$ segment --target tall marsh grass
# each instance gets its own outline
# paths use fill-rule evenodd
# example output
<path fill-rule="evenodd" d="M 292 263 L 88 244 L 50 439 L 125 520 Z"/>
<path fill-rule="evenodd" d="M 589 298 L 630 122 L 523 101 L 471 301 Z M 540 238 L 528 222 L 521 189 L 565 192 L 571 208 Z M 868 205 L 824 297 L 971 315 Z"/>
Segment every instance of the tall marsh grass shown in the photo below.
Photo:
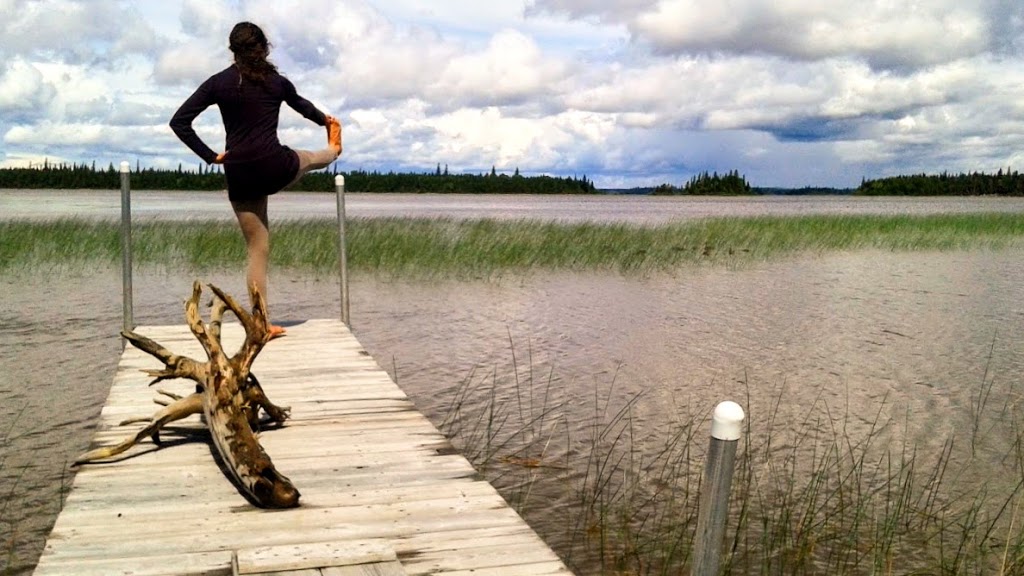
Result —
<path fill-rule="evenodd" d="M 742 262 L 799 253 L 870 249 L 910 250 L 997 249 L 1020 245 L 1024 236 L 1024 214 L 967 214 L 924 216 L 831 216 L 724 218 L 690 221 L 654 226 L 623 224 L 571 224 L 554 222 L 393 218 L 353 219 L 348 223 L 349 265 L 356 270 L 424 277 L 447 275 L 478 277 L 506 271 L 551 270 L 610 270 L 624 273 L 669 270 L 686 265 Z M 18 221 L 0 222 L 0 272 L 42 265 L 72 266 L 120 262 L 119 224 L 111 222 L 63 220 L 41 223 Z M 201 269 L 239 266 L 245 260 L 245 248 L 235 223 L 222 221 L 136 223 L 133 233 L 134 260 L 141 265 L 184 266 Z M 272 221 L 272 263 L 319 274 L 334 273 L 337 261 L 336 223 L 329 221 Z"/>
<path fill-rule="evenodd" d="M 960 426 L 926 446 L 909 440 L 909 418 L 886 400 L 867 416 L 829 405 L 820 393 L 812 402 L 787 397 L 786 391 L 748 391 L 746 430 L 738 451 L 721 573 L 786 575 L 845 574 L 1024 575 L 1024 411 L 1020 387 L 1013 383 L 997 390 L 987 377 L 974 395 L 988 402 L 973 401 Z M 537 380 L 515 361 L 509 371 L 470 374 L 454 394 L 441 428 L 578 574 L 636 575 L 689 573 L 708 438 L 710 407 L 686 408 L 669 429 L 655 438 L 636 415 L 637 396 L 614 400 L 614 382 L 591 399 L 592 417 L 583 423 L 566 411 L 571 383 L 551 386 L 551 374 Z M 780 420 L 781 406 L 806 403 L 799 420 Z"/>
<path fill-rule="evenodd" d="M 17 558 L 18 544 L 21 537 L 18 531 L 17 523 L 11 520 L 8 511 L 10 505 L 18 495 L 16 494 L 27 467 L 20 468 L 13 476 L 5 468 L 8 451 L 14 439 L 14 432 L 20 419 L 26 408 L 25 406 L 15 414 L 7 428 L 0 431 L 0 477 L 7 477 L 7 485 L 0 487 L 0 561 L 0 574 L 5 576 L 11 572 Z"/>

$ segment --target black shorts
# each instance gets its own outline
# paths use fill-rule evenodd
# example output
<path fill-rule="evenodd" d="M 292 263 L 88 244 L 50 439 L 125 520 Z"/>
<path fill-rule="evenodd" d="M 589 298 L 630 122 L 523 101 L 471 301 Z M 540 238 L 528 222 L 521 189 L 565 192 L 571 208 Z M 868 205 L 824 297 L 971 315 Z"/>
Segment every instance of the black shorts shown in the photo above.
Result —
<path fill-rule="evenodd" d="M 229 199 L 234 202 L 238 202 L 254 200 L 277 193 L 293 181 L 298 171 L 299 161 L 297 154 L 289 148 L 283 146 L 281 151 L 258 159 L 224 164 Z"/>

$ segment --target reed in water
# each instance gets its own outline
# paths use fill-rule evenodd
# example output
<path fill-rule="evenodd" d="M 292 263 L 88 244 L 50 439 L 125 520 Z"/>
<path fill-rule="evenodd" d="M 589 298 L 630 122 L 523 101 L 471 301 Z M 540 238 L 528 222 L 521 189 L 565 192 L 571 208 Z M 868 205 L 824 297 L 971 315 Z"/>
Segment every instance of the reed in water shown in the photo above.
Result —
<path fill-rule="evenodd" d="M 348 222 L 349 266 L 354 270 L 414 277 L 483 277 L 504 272 L 527 272 L 531 270 L 610 271 L 629 274 L 671 270 L 694 265 L 731 265 L 798 254 L 872 249 L 892 251 L 982 249 L 1002 249 L 1021 245 L 1024 240 L 1024 214 L 967 214 L 920 216 L 835 216 L 724 218 L 688 221 L 658 226 L 526 221 L 389 218 L 370 219 L 354 218 Z M 66 219 L 52 222 L 9 221 L 0 223 L 0 272 L 48 265 L 69 266 L 119 262 L 120 257 L 119 224 Z M 225 221 L 141 222 L 133 228 L 134 261 L 140 264 L 190 268 L 202 270 L 241 266 L 245 261 L 245 248 L 233 224 Z M 325 219 L 277 222 L 272 230 L 272 264 L 319 274 L 333 274 L 337 265 L 337 223 Z"/>
<path fill-rule="evenodd" d="M 830 404 L 824 392 L 799 410 L 799 419 L 781 416 L 791 399 L 778 387 L 747 384 L 747 397 L 738 399 L 750 408 L 738 453 L 722 567 L 722 574 L 1024 574 L 1024 419 L 1020 384 L 993 380 L 986 370 L 979 386 L 968 393 L 969 405 L 956 412 L 944 437 L 929 433 L 927 444 L 914 441 L 912 416 L 885 399 L 869 414 L 857 414 Z M 709 407 L 680 406 L 678 419 L 654 432 L 638 415 L 641 396 L 619 397 L 614 380 L 589 400 L 593 412 L 589 421 L 568 420 L 567 404 L 582 402 L 553 371 L 537 375 L 529 355 L 524 362 L 512 346 L 512 365 L 469 374 L 455 390 L 438 427 L 579 574 L 687 574 L 692 558 L 701 481 L 710 428 Z"/>

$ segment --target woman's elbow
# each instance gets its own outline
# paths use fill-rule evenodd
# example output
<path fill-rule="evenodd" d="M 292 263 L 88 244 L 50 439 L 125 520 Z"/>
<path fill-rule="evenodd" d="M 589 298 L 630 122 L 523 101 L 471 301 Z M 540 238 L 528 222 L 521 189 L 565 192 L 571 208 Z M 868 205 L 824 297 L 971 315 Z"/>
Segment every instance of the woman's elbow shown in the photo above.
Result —
<path fill-rule="evenodd" d="M 168 125 L 175 134 L 180 138 L 190 130 L 191 126 L 191 120 L 174 115 L 168 123 Z"/>

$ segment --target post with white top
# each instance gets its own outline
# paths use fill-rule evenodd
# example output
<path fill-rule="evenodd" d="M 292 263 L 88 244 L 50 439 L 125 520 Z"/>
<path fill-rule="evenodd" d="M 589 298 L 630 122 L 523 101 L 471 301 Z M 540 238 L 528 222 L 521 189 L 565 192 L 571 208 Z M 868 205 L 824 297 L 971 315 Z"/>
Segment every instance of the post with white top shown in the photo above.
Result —
<path fill-rule="evenodd" d="M 699 505 L 692 576 L 710 576 L 719 574 L 720 560 L 729 506 L 729 500 L 738 441 L 742 434 L 742 424 L 745 417 L 743 409 L 736 402 L 726 401 L 717 405 L 714 411 L 710 444 Z"/>
<path fill-rule="evenodd" d="M 347 264 L 346 226 L 345 203 L 345 180 L 343 175 L 335 175 L 335 181 L 337 201 L 338 223 L 339 228 L 338 245 L 341 292 L 341 320 L 346 326 L 350 326 L 349 305 L 349 294 Z"/>
<path fill-rule="evenodd" d="M 123 279 L 123 330 L 128 331 L 134 330 L 133 311 L 132 266 L 132 238 L 131 215 L 130 182 L 130 167 L 129 162 L 123 160 L 120 164 L 121 196 L 121 236 Z"/>

